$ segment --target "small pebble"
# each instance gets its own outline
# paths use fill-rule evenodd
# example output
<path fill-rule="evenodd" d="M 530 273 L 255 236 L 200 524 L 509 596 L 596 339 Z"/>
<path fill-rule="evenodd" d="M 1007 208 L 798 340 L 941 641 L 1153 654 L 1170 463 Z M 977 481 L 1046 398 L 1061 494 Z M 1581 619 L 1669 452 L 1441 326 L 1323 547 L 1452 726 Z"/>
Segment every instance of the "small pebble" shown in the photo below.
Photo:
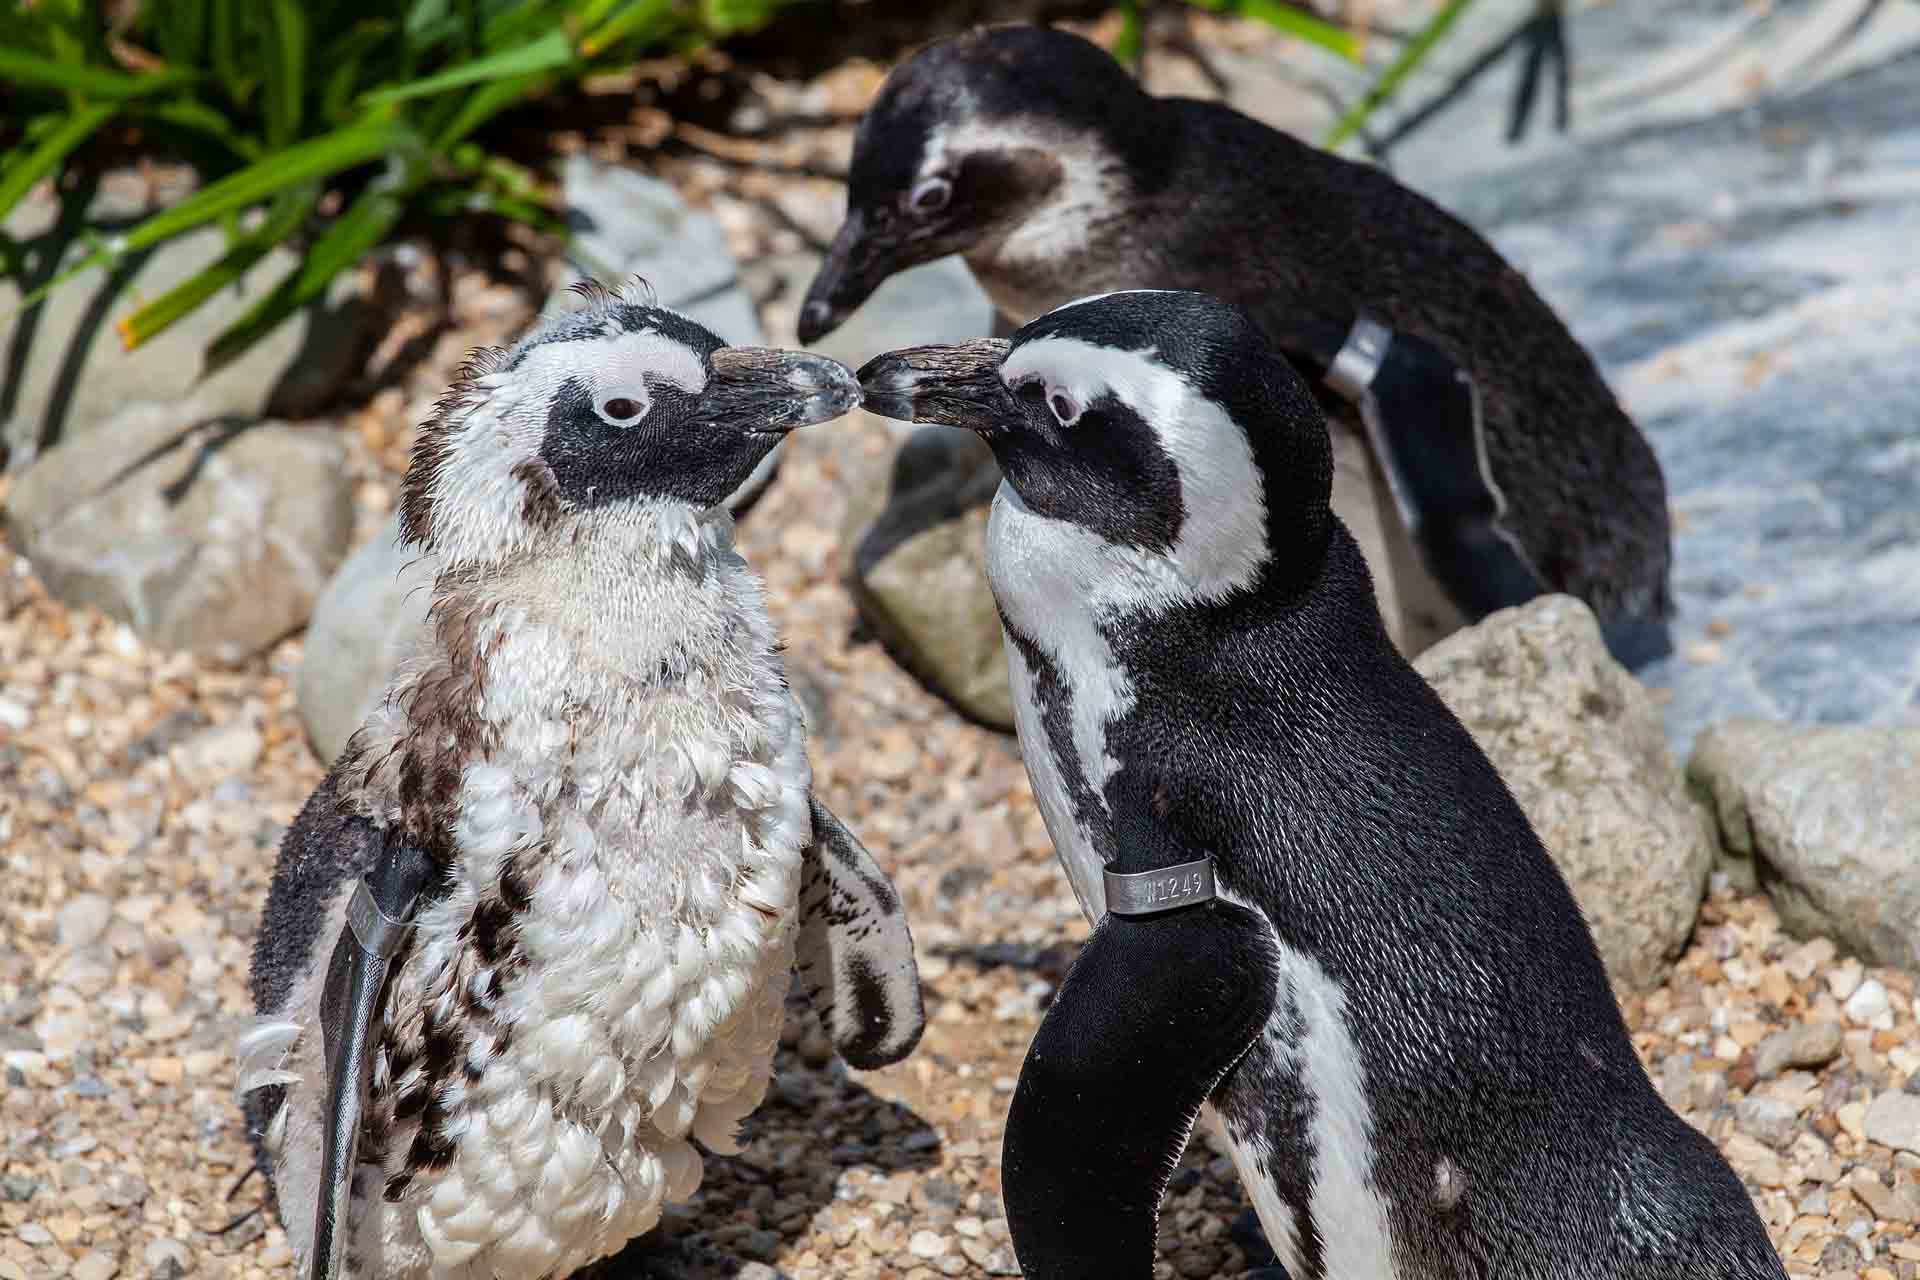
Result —
<path fill-rule="evenodd" d="M 63 946 L 78 948 L 92 946 L 104 932 L 112 916 L 112 906 L 104 896 L 91 893 L 82 893 L 70 898 L 60 909 L 56 919 L 56 940 Z"/>
<path fill-rule="evenodd" d="M 1861 1121 L 1861 1131 L 1868 1140 L 1887 1147 L 1920 1155 L 1920 1096 L 1902 1091 L 1889 1090 L 1880 1094 L 1867 1107 Z"/>
<path fill-rule="evenodd" d="M 944 1238 L 933 1232 L 925 1230 L 915 1231 L 909 1241 L 908 1249 L 916 1257 L 926 1259 L 937 1258 L 947 1252 L 948 1244 Z"/>
<path fill-rule="evenodd" d="M 1830 1021 L 1815 1021 L 1796 1024 L 1766 1037 L 1755 1050 L 1754 1063 L 1755 1072 L 1762 1079 L 1770 1078 L 1789 1068 L 1816 1068 L 1824 1066 L 1840 1054 L 1842 1047 L 1842 1029 L 1838 1023 Z"/>

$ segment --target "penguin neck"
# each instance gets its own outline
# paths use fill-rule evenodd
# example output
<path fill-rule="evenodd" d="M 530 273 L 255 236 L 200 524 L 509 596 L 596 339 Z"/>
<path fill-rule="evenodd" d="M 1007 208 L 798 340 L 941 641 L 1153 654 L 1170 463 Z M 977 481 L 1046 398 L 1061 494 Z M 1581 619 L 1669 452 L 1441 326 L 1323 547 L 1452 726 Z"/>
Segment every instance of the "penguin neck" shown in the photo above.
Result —
<path fill-rule="evenodd" d="M 1116 225 L 1135 200 L 1133 166 L 1109 136 L 1076 135 L 1063 142 L 1015 131 L 1000 146 L 1044 148 L 1056 174 L 1051 184 L 1026 207 L 992 227 L 962 254 L 970 270 L 1000 311 L 1023 322 L 1087 291 L 1080 286 L 1091 272 L 1104 272 L 1099 264 L 1116 235 Z"/>
<path fill-rule="evenodd" d="M 348 748 L 362 769 L 359 808 L 383 825 L 396 821 L 442 857 L 453 791 L 468 764 L 557 751 L 591 738 L 610 768 L 625 764 L 608 756 L 654 701 L 698 691 L 697 700 L 747 708 L 728 722 L 757 749 L 784 714 L 781 667 L 761 584 L 734 549 L 727 514 L 655 505 L 564 521 L 551 536 L 564 542 L 500 567 L 481 570 L 455 565 L 442 571 L 415 655 L 396 674 L 385 700 Z M 529 725 L 551 730 L 552 741 L 527 739 Z"/>

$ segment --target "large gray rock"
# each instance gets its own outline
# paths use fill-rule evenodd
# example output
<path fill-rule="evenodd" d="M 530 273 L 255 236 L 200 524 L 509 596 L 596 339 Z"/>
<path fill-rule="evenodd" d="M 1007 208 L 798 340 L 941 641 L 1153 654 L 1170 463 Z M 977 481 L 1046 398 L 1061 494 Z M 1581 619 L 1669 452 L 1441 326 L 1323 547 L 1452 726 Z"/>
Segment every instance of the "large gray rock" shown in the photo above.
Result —
<path fill-rule="evenodd" d="M 1737 717 L 1815 723 L 1896 722 L 1920 715 L 1920 455 L 1913 444 L 1920 399 L 1911 356 L 1920 346 L 1920 275 L 1911 250 L 1920 229 L 1920 117 L 1910 107 L 1920 56 L 1911 54 L 1805 94 L 1683 126 L 1652 129 L 1459 184 L 1440 193 L 1524 271 L 1593 352 L 1661 457 L 1675 519 L 1676 656 L 1639 674 L 1671 695 L 1666 711 L 1670 740 L 1683 757 L 1699 730 Z M 1657 7 L 1611 5 L 1622 17 L 1636 9 L 1658 22 Z"/>
<path fill-rule="evenodd" d="M 1659 714 L 1647 692 L 1607 653 L 1590 609 L 1570 596 L 1546 596 L 1517 609 L 1500 611 L 1438 643 L 1413 663 L 1466 726 L 1502 775 L 1573 889 L 1613 980 L 1633 990 L 1657 985 L 1691 935 L 1715 853 L 1706 817 L 1688 795 L 1666 745 Z"/>
<path fill-rule="evenodd" d="M 864 618 L 886 646 L 910 671 L 972 718 L 999 729 L 1012 729 L 1013 717 L 1006 660 L 997 610 L 985 577 L 984 553 L 987 506 L 1000 479 L 991 451 L 975 436 L 946 428 L 927 427 L 913 434 L 894 456 L 888 471 L 878 474 L 851 500 L 844 535 L 854 549 L 850 587 Z"/>
<path fill-rule="evenodd" d="M 198 229 L 128 258 L 124 265 L 80 276 L 54 290 L 39 306 L 23 312 L 19 280 L 0 277 L 0 354 L 8 362 L 0 379 L 0 439 L 10 471 L 31 465 L 43 440 L 55 442 L 93 431 L 131 403 L 150 402 L 177 405 L 181 422 L 220 418 L 299 417 L 312 413 L 353 373 L 372 314 L 349 272 L 323 298 L 276 329 L 228 367 L 203 379 L 203 352 L 208 343 L 300 264 L 298 254 L 272 250 L 240 279 L 155 339 L 127 351 L 113 326 L 141 301 L 158 297 L 220 258 L 229 246 L 220 228 Z M 91 247 L 58 233 L 59 206 L 49 197 L 25 200 L 6 221 L 5 233 L 24 242 L 33 287 L 46 277 L 56 256 L 62 270 L 82 259 Z M 157 208 L 135 174 L 108 177 L 89 208 L 89 224 L 109 231 L 126 228 Z"/>
<path fill-rule="evenodd" d="M 305 623 L 316 596 L 346 553 L 354 512 L 344 449 L 331 428 L 221 422 L 199 427 L 182 418 L 183 406 L 142 404 L 123 410 L 94 433 L 52 449 L 14 482 L 5 513 L 7 531 L 51 592 L 68 604 L 93 606 L 129 623 L 151 646 L 199 651 L 234 660 L 256 652 Z"/>
<path fill-rule="evenodd" d="M 1875 963 L 1920 971 L 1920 727 L 1814 727 L 1736 720 L 1703 733 L 1688 768 L 1689 779 L 1709 798 L 1728 852 L 1750 859 L 1787 929 L 1802 936 L 1830 936 Z"/>
<path fill-rule="evenodd" d="M 303 660 L 296 681 L 297 707 L 317 757 L 330 763 L 375 707 L 401 658 L 425 621 L 438 561 L 400 543 L 397 512 L 371 540 L 354 553 L 330 580 L 315 605 L 305 639 Z"/>

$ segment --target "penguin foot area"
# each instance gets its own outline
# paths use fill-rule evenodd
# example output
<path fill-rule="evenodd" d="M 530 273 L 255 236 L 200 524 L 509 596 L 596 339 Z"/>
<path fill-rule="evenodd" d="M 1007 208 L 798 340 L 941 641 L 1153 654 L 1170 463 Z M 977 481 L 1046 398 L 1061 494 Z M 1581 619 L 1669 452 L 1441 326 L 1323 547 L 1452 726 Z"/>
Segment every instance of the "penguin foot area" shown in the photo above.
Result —
<path fill-rule="evenodd" d="M 571 1280 L 794 1280 L 788 1273 L 760 1261 L 742 1261 L 700 1242 L 649 1235 L 634 1241 L 618 1254 L 575 1272 Z"/>

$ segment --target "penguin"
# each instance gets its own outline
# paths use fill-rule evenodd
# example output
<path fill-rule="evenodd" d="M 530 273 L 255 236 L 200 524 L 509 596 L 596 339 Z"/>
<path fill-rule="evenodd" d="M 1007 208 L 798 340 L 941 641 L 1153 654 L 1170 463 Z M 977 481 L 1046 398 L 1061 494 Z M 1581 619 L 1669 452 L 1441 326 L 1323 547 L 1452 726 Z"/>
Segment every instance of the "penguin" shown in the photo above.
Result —
<path fill-rule="evenodd" d="M 1061 984 L 1029 1048 L 1008 1114 L 1001 1175 L 1013 1245 L 1028 1280 L 1144 1279 L 1153 1273 L 1157 1206 L 1204 1104 L 1215 1115 L 1263 1226 L 1292 1280 L 1780 1280 L 1785 1274 L 1744 1188 L 1711 1142 L 1668 1109 L 1642 1069 L 1588 929 L 1564 880 L 1485 754 L 1385 633 L 1363 555 L 1332 508 L 1328 430 L 1307 386 L 1245 310 L 1197 292 L 1131 291 L 1073 303 L 998 339 L 888 353 L 859 371 L 869 412 L 979 432 L 1004 470 L 987 525 L 986 569 L 1003 622 L 1020 741 L 1042 815 L 1094 932 Z"/>
<path fill-rule="evenodd" d="M 873 859 L 812 792 L 801 708 L 788 687 L 762 584 L 735 549 L 724 501 L 789 430 L 842 416 L 860 400 L 851 372 L 812 354 L 734 347 L 679 314 L 591 287 L 585 309 L 546 319 L 509 350 L 478 351 L 419 433 L 399 500 L 404 539 L 440 559 L 429 615 L 412 654 L 284 837 L 252 959 L 257 1019 L 237 1046 L 247 1124 L 299 1264 L 312 1280 L 474 1276 L 513 1280 L 565 1276 L 643 1235 L 700 1183 L 704 1150 L 735 1152 L 737 1127 L 766 1091 L 794 966 L 843 1059 L 863 1069 L 898 1061 L 917 1043 L 924 1020 L 910 934 L 899 897 Z"/>
<path fill-rule="evenodd" d="M 849 174 L 847 214 L 802 304 L 798 334 L 809 344 L 833 329 L 891 273 L 958 252 L 1004 315 L 1023 322 L 1080 295 L 1145 286 L 1198 290 L 1244 305 L 1283 354 L 1311 377 L 1334 434 L 1336 507 L 1363 540 L 1397 644 L 1411 656 L 1463 624 L 1550 591 L 1575 595 L 1592 606 L 1615 657 L 1636 669 L 1671 651 L 1670 531 L 1663 473 L 1652 449 L 1622 409 L 1586 351 L 1516 269 L 1473 229 L 1380 170 L 1320 151 L 1218 103 L 1150 96 L 1099 46 L 1062 30 L 1008 25 L 933 42 L 894 70 L 858 124 Z"/>

